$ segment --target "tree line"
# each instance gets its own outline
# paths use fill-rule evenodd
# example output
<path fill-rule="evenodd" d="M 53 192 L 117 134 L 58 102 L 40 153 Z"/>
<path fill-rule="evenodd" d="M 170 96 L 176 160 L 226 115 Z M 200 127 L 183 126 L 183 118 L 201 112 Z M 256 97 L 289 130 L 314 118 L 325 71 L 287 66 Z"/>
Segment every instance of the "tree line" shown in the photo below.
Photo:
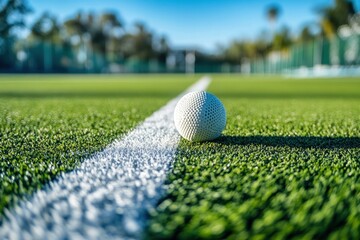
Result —
<path fill-rule="evenodd" d="M 319 7 L 314 10 L 321 20 L 318 22 L 313 22 L 305 24 L 301 30 L 297 35 L 292 34 L 291 30 L 287 25 L 282 26 L 275 30 L 275 26 L 281 14 L 281 8 L 275 5 L 268 8 L 264 15 L 268 20 L 270 27 L 270 31 L 263 30 L 255 40 L 247 41 L 239 39 L 232 42 L 226 46 L 223 46 L 220 52 L 220 56 L 225 60 L 231 62 L 240 62 L 245 59 L 248 60 L 253 60 L 257 58 L 264 58 L 272 52 L 278 52 L 285 51 L 295 44 L 308 42 L 316 39 L 323 38 L 331 39 L 333 37 L 337 35 L 337 30 L 344 25 L 348 25 L 350 20 L 356 13 L 354 5 L 352 1 L 344 0 L 335 0 L 332 6 Z"/>
<path fill-rule="evenodd" d="M 79 11 L 72 17 L 61 22 L 53 14 L 46 12 L 41 15 L 29 26 L 25 26 L 24 16 L 31 13 L 31 8 L 25 0 L 0 0 L 0 54 L 4 55 L 9 50 L 1 46 L 7 41 L 15 41 L 17 37 L 13 30 L 20 27 L 28 27 L 30 32 L 25 41 L 32 43 L 37 41 L 48 42 L 72 48 L 85 48 L 104 56 L 110 61 L 120 61 L 126 59 L 135 59 L 141 61 L 155 60 L 164 64 L 171 49 L 165 36 L 154 33 L 143 23 L 136 23 L 131 30 L 127 29 L 123 21 L 117 12 L 89 13 Z M 349 24 L 349 20 L 356 12 L 352 1 L 344 0 L 334 0 L 334 5 L 316 9 L 321 21 L 305 25 L 298 35 L 293 34 L 288 26 L 276 27 L 278 20 L 281 16 L 281 8 L 277 6 L 270 6 L 264 15 L 269 21 L 269 30 L 263 30 L 255 40 L 248 41 L 240 39 L 219 47 L 217 54 L 211 54 L 198 53 L 199 60 L 205 62 L 217 62 L 239 64 L 244 60 L 249 61 L 259 58 L 263 58 L 275 51 L 284 51 L 294 44 L 311 41 L 317 38 L 330 38 L 336 35 L 337 30 L 341 25 Z M 3 59 L 0 64 L 6 64 Z M 315 33 L 313 29 L 319 29 Z"/>
<path fill-rule="evenodd" d="M 87 53 L 88 51 L 101 56 L 105 56 L 108 62 L 115 61 L 121 61 L 127 59 L 135 59 L 141 61 L 148 61 L 153 60 L 164 63 L 170 50 L 168 42 L 165 36 L 154 33 L 142 22 L 136 22 L 130 31 L 126 29 L 123 21 L 117 12 L 90 13 L 79 11 L 72 17 L 62 22 L 58 20 L 56 16 L 48 12 L 44 13 L 40 16 L 29 26 L 25 26 L 24 16 L 32 11 L 30 6 L 23 0 L 0 0 L 0 55 L 5 55 L 8 50 L 1 46 L 5 46 L 6 41 L 11 43 L 17 40 L 17 37 L 12 30 L 27 27 L 30 31 L 25 40 L 27 46 L 31 45 L 35 46 L 39 42 L 51 42 L 49 43 L 60 45 L 66 49 L 73 48 L 86 48 Z M 0 65 L 6 65 L 5 61 L 10 62 L 10 59 L 0 60 Z"/>

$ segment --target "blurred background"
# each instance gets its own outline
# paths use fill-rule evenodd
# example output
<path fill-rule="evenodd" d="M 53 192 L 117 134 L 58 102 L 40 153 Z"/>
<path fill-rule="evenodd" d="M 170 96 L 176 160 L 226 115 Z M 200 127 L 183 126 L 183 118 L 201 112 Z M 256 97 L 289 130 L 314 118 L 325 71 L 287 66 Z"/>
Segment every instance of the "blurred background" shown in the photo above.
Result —
<path fill-rule="evenodd" d="M 19 0 L 0 0 L 0 73 L 203 73 L 242 73 L 246 74 L 259 73 L 279 73 L 300 76 L 321 76 L 360 75 L 360 1 L 336 0 L 270 1 L 266 0 L 244 1 L 225 0 L 193 1 L 139 0 L 125 1 L 105 0 L 101 1 L 89 0 L 63 1 Z"/>

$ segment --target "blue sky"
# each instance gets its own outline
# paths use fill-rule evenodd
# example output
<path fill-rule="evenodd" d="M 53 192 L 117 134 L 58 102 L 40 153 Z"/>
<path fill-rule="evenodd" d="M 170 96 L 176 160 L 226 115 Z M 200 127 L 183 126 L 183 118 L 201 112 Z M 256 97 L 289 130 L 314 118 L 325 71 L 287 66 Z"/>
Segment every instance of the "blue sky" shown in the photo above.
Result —
<path fill-rule="evenodd" d="M 29 0 L 29 4 L 34 10 L 33 14 L 28 18 L 28 22 L 31 22 L 44 11 L 48 11 L 56 15 L 62 20 L 72 16 L 77 10 L 98 12 L 108 10 L 117 11 L 125 22 L 127 28 L 131 29 L 131 25 L 137 21 L 145 22 L 149 28 L 159 34 L 166 35 L 172 46 L 179 47 L 199 47 L 205 50 L 213 51 L 219 43 L 225 44 L 234 39 L 253 39 L 264 29 L 269 29 L 269 24 L 267 21 L 265 13 L 268 6 L 275 4 L 281 7 L 282 11 L 278 24 L 280 26 L 286 24 L 295 32 L 299 31 L 304 23 L 317 21 L 318 17 L 315 13 L 314 9 L 319 6 L 331 5 L 333 1 L 329 0 L 218 0 L 97 0 L 63 0 L 59 1 L 51 0 L 46 1 L 42 0 Z M 355 3 L 359 6 L 359 0 Z"/>

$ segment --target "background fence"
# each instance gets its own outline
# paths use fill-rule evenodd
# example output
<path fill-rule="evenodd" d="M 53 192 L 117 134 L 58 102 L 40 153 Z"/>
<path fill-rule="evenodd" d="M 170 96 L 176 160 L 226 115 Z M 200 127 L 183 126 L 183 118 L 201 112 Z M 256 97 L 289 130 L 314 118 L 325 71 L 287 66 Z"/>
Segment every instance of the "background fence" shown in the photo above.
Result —
<path fill-rule="evenodd" d="M 249 72 L 254 73 L 287 73 L 296 70 L 300 70 L 308 68 L 317 68 L 319 69 L 329 67 L 336 68 L 340 67 L 349 68 L 357 68 L 360 64 L 360 34 L 352 34 L 345 37 L 334 36 L 332 39 L 325 39 L 321 38 L 306 43 L 293 45 L 292 47 L 285 51 L 275 52 L 271 53 L 266 59 L 259 59 L 250 63 Z"/>
<path fill-rule="evenodd" d="M 347 72 L 354 68 L 360 74 L 358 70 L 360 65 L 360 34 L 352 34 L 345 37 L 336 36 L 331 39 L 320 38 L 306 43 L 296 44 L 286 50 L 270 53 L 265 59 L 258 59 L 251 61 L 242 61 L 242 64 L 234 64 L 218 61 L 214 61 L 210 62 L 203 58 L 199 57 L 195 54 L 196 59 L 188 62 L 187 51 L 170 52 L 165 62 L 161 62 L 154 60 L 143 61 L 133 58 L 125 59 L 112 54 L 98 54 L 85 45 L 74 47 L 69 44 L 61 44 L 39 41 L 30 41 L 10 39 L 3 39 L 0 43 L 0 72 L 31 73 L 104 73 L 108 72 L 117 73 L 157 73 L 210 72 L 228 73 L 239 72 L 248 74 L 253 73 L 263 74 L 296 73 L 305 69 L 325 69 L 332 68 L 347 69 Z"/>

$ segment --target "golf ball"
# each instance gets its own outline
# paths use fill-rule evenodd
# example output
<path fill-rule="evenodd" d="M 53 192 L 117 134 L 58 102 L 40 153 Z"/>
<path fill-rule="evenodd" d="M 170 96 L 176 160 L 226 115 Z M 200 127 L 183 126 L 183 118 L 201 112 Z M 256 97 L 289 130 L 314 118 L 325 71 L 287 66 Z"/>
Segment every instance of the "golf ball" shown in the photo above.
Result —
<path fill-rule="evenodd" d="M 203 141 L 212 140 L 220 136 L 226 125 L 226 112 L 224 107 L 220 100 L 214 95 L 204 91 L 198 91 L 196 92 L 191 92 L 185 95 L 180 99 L 175 108 L 174 117 L 175 126 L 180 135 L 184 138 L 190 141 Z"/>

